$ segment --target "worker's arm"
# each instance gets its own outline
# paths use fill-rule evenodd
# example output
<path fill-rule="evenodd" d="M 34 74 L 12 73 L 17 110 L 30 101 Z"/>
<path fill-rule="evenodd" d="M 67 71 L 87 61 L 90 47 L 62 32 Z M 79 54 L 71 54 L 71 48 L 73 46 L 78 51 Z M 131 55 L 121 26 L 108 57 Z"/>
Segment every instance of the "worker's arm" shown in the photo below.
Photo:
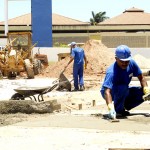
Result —
<path fill-rule="evenodd" d="M 66 69 L 69 65 L 74 59 L 74 57 L 70 56 L 70 59 L 66 66 L 65 65 L 64 72 Z"/>
<path fill-rule="evenodd" d="M 108 105 L 109 116 L 111 119 L 115 119 L 116 118 L 116 114 L 113 102 L 112 103 L 111 89 L 107 88 L 105 90 L 104 96 L 106 101 L 107 107 Z"/>
<path fill-rule="evenodd" d="M 142 87 L 147 87 L 148 85 L 146 80 L 144 76 L 142 74 L 138 76 L 138 78 Z"/>
<path fill-rule="evenodd" d="M 107 88 L 106 87 L 104 95 L 105 97 L 106 103 L 107 105 L 111 103 L 112 103 L 112 102 L 111 89 Z"/>
<path fill-rule="evenodd" d="M 144 76 L 142 74 L 138 76 L 138 78 L 143 89 L 144 94 L 146 94 L 150 93 L 150 90 L 149 90 L 147 82 Z"/>
<path fill-rule="evenodd" d="M 84 56 L 85 68 L 86 70 L 87 66 L 87 58 L 88 57 Z"/>

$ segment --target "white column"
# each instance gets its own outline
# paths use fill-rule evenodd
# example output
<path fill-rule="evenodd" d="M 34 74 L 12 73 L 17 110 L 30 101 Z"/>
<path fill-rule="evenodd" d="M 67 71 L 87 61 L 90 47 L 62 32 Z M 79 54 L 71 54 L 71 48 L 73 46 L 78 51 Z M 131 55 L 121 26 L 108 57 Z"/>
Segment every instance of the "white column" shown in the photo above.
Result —
<path fill-rule="evenodd" d="M 8 0 L 4 0 L 4 7 L 5 21 L 5 36 L 7 36 L 8 30 Z"/>

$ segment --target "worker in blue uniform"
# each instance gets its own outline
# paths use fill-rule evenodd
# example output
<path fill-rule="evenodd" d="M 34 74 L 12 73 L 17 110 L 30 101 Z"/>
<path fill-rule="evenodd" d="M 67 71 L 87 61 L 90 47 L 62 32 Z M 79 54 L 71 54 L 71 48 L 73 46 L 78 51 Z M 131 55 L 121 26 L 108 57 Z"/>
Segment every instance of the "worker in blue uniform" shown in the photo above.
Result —
<path fill-rule="evenodd" d="M 145 78 L 142 74 L 141 70 L 137 64 L 132 58 L 131 56 L 131 52 L 128 46 L 124 45 L 121 45 L 116 48 L 115 53 L 115 57 L 116 61 L 107 69 L 105 78 L 100 91 L 102 96 L 106 101 L 107 107 L 108 105 L 109 117 L 112 119 L 116 118 L 116 115 L 128 116 L 131 113 L 128 111 L 144 102 L 145 99 L 149 99 L 150 97 L 150 90 L 149 90 L 147 82 Z M 129 85 L 131 81 L 132 77 L 137 77 L 139 81 L 141 86 L 129 86 Z M 144 94 L 145 98 L 143 100 L 143 96 Z"/>
<path fill-rule="evenodd" d="M 76 42 L 70 42 L 72 43 L 68 44 L 71 48 L 71 54 L 70 59 L 67 65 L 65 66 L 64 71 L 65 71 L 69 64 L 74 60 L 73 69 L 74 86 L 74 90 L 72 91 L 80 91 L 78 90 L 83 91 L 85 89 L 84 84 L 83 71 L 84 73 L 84 65 L 86 70 L 87 64 L 87 60 L 84 50 L 80 47 L 77 46 Z"/>

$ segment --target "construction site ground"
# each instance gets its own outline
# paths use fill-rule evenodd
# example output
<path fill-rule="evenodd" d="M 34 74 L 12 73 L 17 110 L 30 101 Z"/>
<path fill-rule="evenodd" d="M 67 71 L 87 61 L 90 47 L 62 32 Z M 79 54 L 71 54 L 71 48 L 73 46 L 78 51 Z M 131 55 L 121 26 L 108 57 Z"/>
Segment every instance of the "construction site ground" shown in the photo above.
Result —
<path fill-rule="evenodd" d="M 54 90 L 44 95 L 44 101 L 50 101 L 57 100 L 57 102 L 61 104 L 61 110 L 52 112 L 54 113 L 38 114 L 23 114 L 19 113 L 15 114 L 1 114 L 0 141 L 1 148 L 4 150 L 19 150 L 34 149 L 39 150 L 43 149 L 64 150 L 98 150 L 109 149 L 109 148 L 122 150 L 123 148 L 130 149 L 138 149 L 142 150 L 146 149 L 150 149 L 150 141 L 149 143 L 150 135 L 150 102 L 145 102 L 141 105 L 130 111 L 132 115 L 125 118 L 119 118 L 120 122 L 111 122 L 103 117 L 103 115 L 108 113 L 107 108 L 105 102 L 101 96 L 99 91 L 101 86 L 102 79 L 99 77 L 91 77 L 87 76 L 89 77 L 85 77 L 85 82 L 86 90 L 77 92 L 59 91 Z M 51 86 L 55 78 L 41 78 L 38 77 L 34 79 L 22 79 L 10 80 L 6 79 L 0 80 L 0 90 L 1 100 L 9 100 L 12 95 L 16 91 L 12 90 L 18 87 L 26 85 L 27 86 Z M 131 82 L 132 85 L 139 85 L 139 83 L 136 79 Z M 148 82 L 150 86 L 150 82 L 148 81 Z"/>
<path fill-rule="evenodd" d="M 102 116 L 108 113 L 108 110 L 104 100 L 101 96 L 100 91 L 101 86 L 106 70 L 111 63 L 114 62 L 114 53 L 109 51 L 107 47 L 98 40 L 89 40 L 84 45 L 84 49 L 87 56 L 88 63 L 87 68 L 84 72 L 85 86 L 85 91 L 72 92 L 64 91 L 58 91 L 55 89 L 43 95 L 45 101 L 57 101 L 57 103 L 61 105 L 61 109 L 57 110 L 52 113 L 36 114 L 38 113 L 27 114 L 23 113 L 9 114 L 0 114 L 0 147 L 4 150 L 39 150 L 43 149 L 54 150 L 123 150 L 150 150 L 150 101 L 144 103 L 130 111 L 131 115 L 126 118 L 119 118 L 120 122 L 111 122 Z M 59 78 L 60 74 L 68 62 L 70 57 L 68 57 L 49 66 L 33 79 L 16 78 L 15 80 L 4 79 L 0 80 L 0 100 L 4 101 L 8 101 L 15 92 L 14 89 L 15 89 L 21 86 L 33 87 L 52 86 L 54 81 Z M 150 69 L 149 60 L 146 59 L 139 55 L 134 58 L 138 63 L 142 69 L 146 69 L 146 73 Z M 72 79 L 72 62 L 65 72 L 65 75 L 70 82 Z M 139 85 L 138 79 L 133 78 L 131 85 Z M 150 87 L 150 82 L 149 77 L 146 78 Z M 72 86 L 73 89 L 73 82 L 71 82 Z"/>

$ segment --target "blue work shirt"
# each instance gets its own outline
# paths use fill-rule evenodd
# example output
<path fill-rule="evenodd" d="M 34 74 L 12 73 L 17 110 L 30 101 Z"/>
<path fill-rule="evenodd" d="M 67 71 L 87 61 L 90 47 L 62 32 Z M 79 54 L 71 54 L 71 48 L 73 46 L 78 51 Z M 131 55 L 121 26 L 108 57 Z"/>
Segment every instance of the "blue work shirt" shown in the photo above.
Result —
<path fill-rule="evenodd" d="M 137 64 L 133 59 L 131 59 L 129 64 L 127 68 L 126 69 L 122 69 L 118 66 L 117 62 L 114 63 L 107 69 L 105 78 L 101 89 L 101 93 L 105 94 L 104 93 L 105 88 L 113 89 L 114 88 L 118 86 L 118 85 L 122 85 L 129 86 L 129 84 L 131 81 L 132 77 L 136 77 L 140 75 L 141 73 L 142 75 L 142 72 L 138 65 Z"/>
<path fill-rule="evenodd" d="M 74 57 L 74 64 L 75 64 L 79 65 L 84 63 L 84 54 L 85 56 L 84 51 L 83 49 L 79 47 L 76 47 L 72 49 L 71 56 Z"/>

